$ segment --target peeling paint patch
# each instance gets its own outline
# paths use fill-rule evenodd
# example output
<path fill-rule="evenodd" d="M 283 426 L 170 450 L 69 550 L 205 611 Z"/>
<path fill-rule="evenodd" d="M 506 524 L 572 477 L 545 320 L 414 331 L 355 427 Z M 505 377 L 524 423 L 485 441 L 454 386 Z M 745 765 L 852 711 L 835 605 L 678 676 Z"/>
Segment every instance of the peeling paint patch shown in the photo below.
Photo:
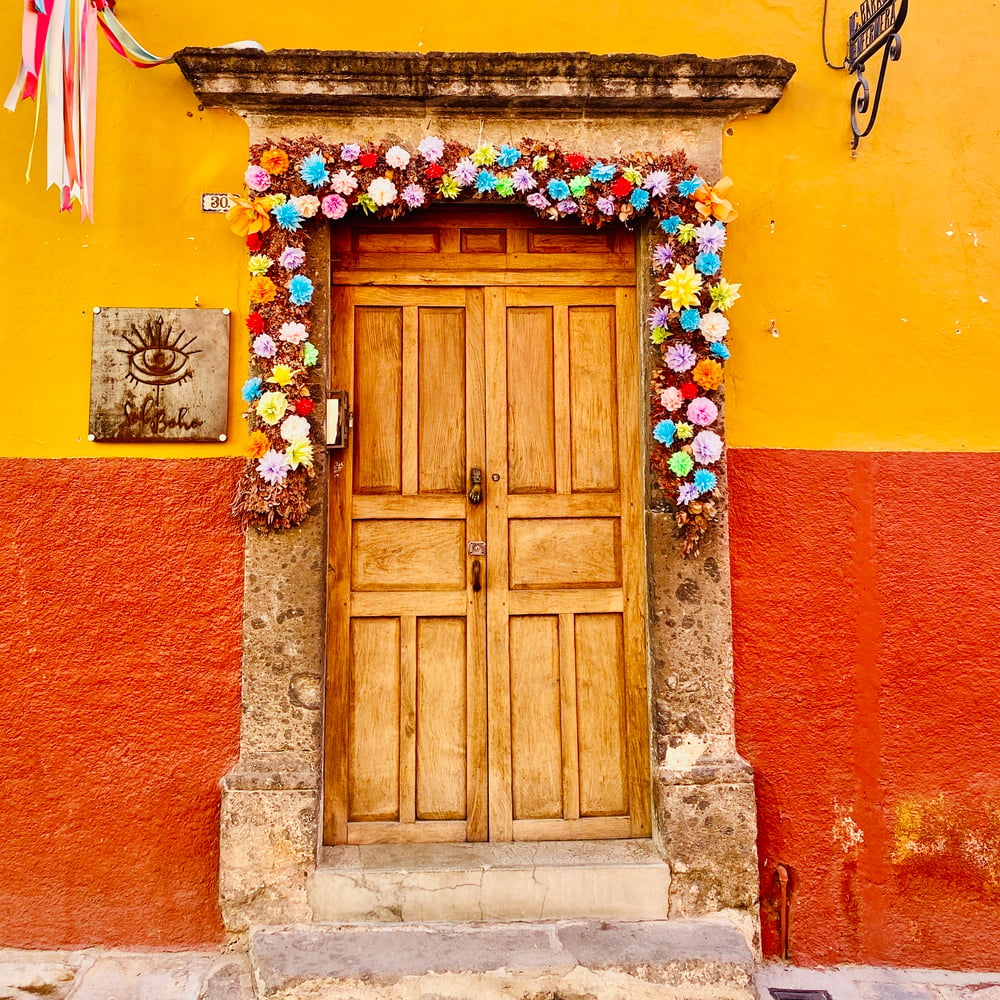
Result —
<path fill-rule="evenodd" d="M 834 800 L 834 811 L 837 817 L 834 822 L 832 830 L 832 837 L 845 853 L 864 842 L 864 833 L 849 810 L 844 810 L 840 803 Z"/>

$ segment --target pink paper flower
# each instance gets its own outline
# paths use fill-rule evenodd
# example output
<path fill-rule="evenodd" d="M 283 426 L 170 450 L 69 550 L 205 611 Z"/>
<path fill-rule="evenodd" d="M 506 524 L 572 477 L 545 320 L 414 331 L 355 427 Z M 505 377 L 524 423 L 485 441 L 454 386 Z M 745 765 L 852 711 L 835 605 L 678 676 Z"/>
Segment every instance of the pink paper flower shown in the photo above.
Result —
<path fill-rule="evenodd" d="M 271 183 L 270 175 L 262 167 L 252 164 L 247 167 L 245 172 L 244 179 L 247 186 L 250 190 L 260 193 L 268 190 Z"/>
<path fill-rule="evenodd" d="M 683 397 L 679 389 L 671 386 L 663 390 L 660 395 L 660 403 L 668 412 L 674 412 L 680 408 L 683 402 Z"/>
<path fill-rule="evenodd" d="M 358 182 L 354 175 L 345 170 L 340 170 L 331 177 L 330 182 L 330 187 L 335 193 L 346 196 L 354 192 L 358 186 Z"/>
<path fill-rule="evenodd" d="M 706 427 L 713 423 L 718 417 L 718 409 L 715 403 L 704 397 L 697 397 L 689 403 L 686 412 L 689 421 L 698 426 Z"/>
<path fill-rule="evenodd" d="M 711 343 L 722 341 L 727 334 L 730 324 L 728 319 L 719 312 L 708 312 L 702 316 L 699 322 L 699 328 L 705 340 Z"/>
<path fill-rule="evenodd" d="M 279 339 L 286 342 L 294 344 L 300 344 L 308 338 L 309 334 L 306 328 L 302 323 L 296 322 L 285 322 L 279 330 Z"/>
<path fill-rule="evenodd" d="M 691 446 L 693 456 L 699 464 L 706 465 L 713 464 L 719 460 L 722 454 L 723 444 L 721 437 L 713 431 L 703 430 L 696 435 L 692 441 Z"/>
<path fill-rule="evenodd" d="M 344 198 L 337 194 L 331 194 L 324 198 L 321 205 L 321 209 L 325 217 L 332 219 L 339 219 L 344 217 L 347 211 L 348 205 Z"/>
<path fill-rule="evenodd" d="M 298 247 L 286 247 L 281 253 L 279 257 L 279 264 L 284 270 L 294 271 L 305 262 L 305 251 Z"/>

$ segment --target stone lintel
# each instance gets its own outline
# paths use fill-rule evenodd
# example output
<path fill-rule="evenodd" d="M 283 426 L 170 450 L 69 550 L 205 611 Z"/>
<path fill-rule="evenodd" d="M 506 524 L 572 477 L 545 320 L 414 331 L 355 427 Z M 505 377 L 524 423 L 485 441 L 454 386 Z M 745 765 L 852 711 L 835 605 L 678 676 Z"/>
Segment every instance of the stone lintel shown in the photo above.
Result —
<path fill-rule="evenodd" d="M 556 117 L 643 115 L 721 117 L 769 111 L 780 98 L 796 67 L 791 62 L 770 55 L 747 55 L 713 59 L 687 54 L 660 56 L 636 54 L 602 55 L 583 53 L 429 53 L 337 51 L 290 49 L 267 52 L 246 49 L 184 48 L 173 57 L 203 105 L 257 114 L 280 111 L 327 113 L 378 113 L 505 112 Z"/>

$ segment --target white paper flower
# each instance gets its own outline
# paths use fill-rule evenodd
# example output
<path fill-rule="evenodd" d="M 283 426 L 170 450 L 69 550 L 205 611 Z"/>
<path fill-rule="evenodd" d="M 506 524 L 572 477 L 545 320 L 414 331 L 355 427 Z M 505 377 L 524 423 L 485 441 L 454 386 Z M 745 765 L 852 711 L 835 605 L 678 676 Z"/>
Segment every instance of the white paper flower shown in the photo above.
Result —
<path fill-rule="evenodd" d="M 386 178 L 382 177 L 378 177 L 371 182 L 368 188 L 368 194 L 377 206 L 385 206 L 390 204 L 397 198 L 397 190 L 394 184 Z"/>
<path fill-rule="evenodd" d="M 718 312 L 709 312 L 702 316 L 699 322 L 699 328 L 706 341 L 713 342 L 720 342 L 725 338 L 730 325 L 729 320 Z"/>
<path fill-rule="evenodd" d="M 282 423 L 280 429 L 281 437 L 285 440 L 290 442 L 302 439 L 308 439 L 310 429 L 308 421 L 304 417 L 293 414 L 285 419 Z"/>
<path fill-rule="evenodd" d="M 311 218 L 315 216 L 319 210 L 320 206 L 320 200 L 314 195 L 304 195 L 291 198 L 291 201 L 303 218 Z"/>
<path fill-rule="evenodd" d="M 410 160 L 410 154 L 401 146 L 395 145 L 388 149 L 385 158 L 387 164 L 394 169 L 404 169 L 408 164 Z"/>

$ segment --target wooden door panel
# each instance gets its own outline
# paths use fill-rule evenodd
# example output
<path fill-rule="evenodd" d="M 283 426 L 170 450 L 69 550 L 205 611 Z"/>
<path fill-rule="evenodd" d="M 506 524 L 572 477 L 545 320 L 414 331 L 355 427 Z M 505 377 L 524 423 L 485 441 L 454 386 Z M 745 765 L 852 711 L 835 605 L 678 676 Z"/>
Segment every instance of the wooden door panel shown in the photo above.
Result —
<path fill-rule="evenodd" d="M 551 517 L 528 519 L 511 519 L 509 523 L 509 589 L 591 588 L 618 587 L 621 583 L 621 549 L 620 522 L 618 518 L 580 518 L 566 519 Z"/>
<path fill-rule="evenodd" d="M 465 520 L 440 519 L 424 516 L 404 520 L 386 519 L 357 520 L 354 524 L 352 547 L 352 587 L 353 591 L 411 591 L 464 590 L 466 585 Z"/>
<path fill-rule="evenodd" d="M 466 408 L 466 353 L 464 308 L 419 308 L 418 313 L 419 408 L 418 417 L 418 477 L 417 492 L 421 494 L 465 494 L 467 473 L 465 412 Z"/>
<path fill-rule="evenodd" d="M 359 307 L 354 310 L 354 365 L 355 377 L 353 406 L 355 415 L 354 488 L 357 493 L 399 493 L 401 486 L 402 454 L 400 432 L 402 408 L 402 356 L 403 310 L 395 307 Z"/>

